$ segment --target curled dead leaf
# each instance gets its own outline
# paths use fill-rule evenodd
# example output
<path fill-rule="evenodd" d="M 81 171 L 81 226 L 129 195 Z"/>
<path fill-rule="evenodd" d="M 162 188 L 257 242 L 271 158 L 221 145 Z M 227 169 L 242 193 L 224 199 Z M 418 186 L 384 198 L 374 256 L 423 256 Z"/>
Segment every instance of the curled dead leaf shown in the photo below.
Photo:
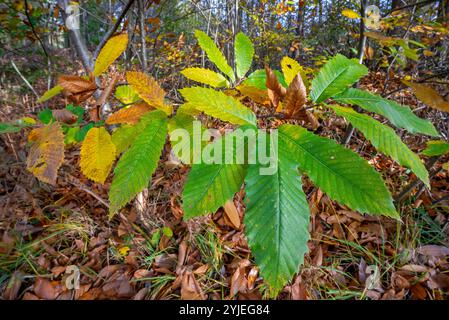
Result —
<path fill-rule="evenodd" d="M 265 67 L 266 75 L 266 85 L 268 92 L 268 96 L 274 108 L 278 108 L 281 101 L 286 94 L 286 90 L 279 82 L 276 75 L 271 68 L 266 65 Z"/>
<path fill-rule="evenodd" d="M 77 116 L 68 110 L 66 109 L 61 109 L 59 110 L 52 110 L 52 114 L 55 119 L 56 120 L 60 122 L 68 124 L 72 124 L 76 122 L 77 120 Z"/>
<path fill-rule="evenodd" d="M 287 89 L 285 97 L 285 113 L 289 118 L 294 116 L 302 118 L 306 118 L 304 106 L 307 101 L 307 92 L 300 73 L 297 74 L 292 81 Z"/>
<path fill-rule="evenodd" d="M 58 84 L 64 89 L 64 93 L 67 97 L 67 98 L 75 103 L 79 103 L 86 100 L 93 95 L 96 90 L 96 85 L 93 81 L 84 79 L 84 78 L 76 76 L 62 75 L 58 77 Z"/>

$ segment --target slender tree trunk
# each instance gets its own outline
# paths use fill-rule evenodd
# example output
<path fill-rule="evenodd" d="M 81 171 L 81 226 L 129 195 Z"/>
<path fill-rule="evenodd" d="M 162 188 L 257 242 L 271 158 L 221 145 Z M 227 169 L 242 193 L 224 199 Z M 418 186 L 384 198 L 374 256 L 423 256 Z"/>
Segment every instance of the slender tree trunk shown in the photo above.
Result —
<path fill-rule="evenodd" d="M 148 63 L 147 62 L 146 38 L 145 21 L 145 11 L 144 0 L 138 0 L 139 21 L 140 22 L 141 42 L 142 63 L 142 68 L 144 72 L 147 70 Z"/>
<path fill-rule="evenodd" d="M 80 31 L 80 29 L 69 29 L 68 31 L 70 42 L 78 56 L 81 60 L 84 68 L 88 74 L 93 70 L 93 62 L 92 57 L 86 46 Z M 68 5 L 68 0 L 59 0 L 58 3 L 62 11 L 62 17 L 65 22 L 67 18 L 66 9 Z"/>

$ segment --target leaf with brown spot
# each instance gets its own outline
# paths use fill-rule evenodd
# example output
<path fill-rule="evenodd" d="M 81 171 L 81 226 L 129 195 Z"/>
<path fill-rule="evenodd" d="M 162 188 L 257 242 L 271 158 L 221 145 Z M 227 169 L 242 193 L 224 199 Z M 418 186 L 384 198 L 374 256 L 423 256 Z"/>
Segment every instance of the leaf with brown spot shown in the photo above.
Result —
<path fill-rule="evenodd" d="M 266 78 L 266 85 L 268 93 L 269 98 L 272 104 L 275 108 L 278 108 L 279 104 L 282 99 L 286 94 L 286 90 L 279 82 L 276 75 L 271 68 L 266 65 L 265 64 Z"/>
<path fill-rule="evenodd" d="M 56 183 L 58 169 L 62 165 L 64 157 L 64 136 L 59 123 L 57 121 L 46 126 L 32 130 L 27 138 L 32 143 L 27 160 L 27 169 L 35 175 L 41 181 L 55 185 Z"/>
<path fill-rule="evenodd" d="M 111 124 L 117 124 L 126 123 L 131 125 L 136 124 L 142 115 L 154 109 L 146 103 L 138 103 L 129 107 L 121 109 L 114 113 L 109 116 L 106 121 L 106 124 L 110 125 Z"/>
<path fill-rule="evenodd" d="M 126 77 L 129 84 L 143 100 L 153 107 L 159 109 L 163 111 L 168 115 L 170 115 L 172 111 L 172 107 L 164 103 L 165 92 L 154 79 L 148 76 L 141 72 L 130 71 L 126 73 Z"/>
<path fill-rule="evenodd" d="M 442 96 L 440 96 L 438 92 L 432 88 L 421 84 L 408 82 L 409 81 L 402 81 L 407 85 L 413 89 L 415 96 L 425 104 L 432 108 L 449 113 L 449 102 L 445 100 Z"/>
<path fill-rule="evenodd" d="M 60 122 L 68 124 L 72 124 L 76 122 L 77 120 L 77 116 L 68 110 L 66 109 L 60 109 L 58 110 L 52 110 L 52 114 L 55 119 L 56 120 Z"/>

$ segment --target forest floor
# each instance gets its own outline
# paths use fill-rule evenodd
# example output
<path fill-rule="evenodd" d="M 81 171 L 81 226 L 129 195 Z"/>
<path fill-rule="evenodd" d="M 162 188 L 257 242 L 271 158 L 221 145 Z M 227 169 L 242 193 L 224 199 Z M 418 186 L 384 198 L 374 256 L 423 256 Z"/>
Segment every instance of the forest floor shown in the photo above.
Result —
<path fill-rule="evenodd" d="M 269 291 L 258 273 L 246 241 L 242 220 L 244 213 L 243 190 L 236 195 L 235 202 L 241 221 L 230 221 L 221 209 L 215 214 L 186 222 L 182 220 L 181 194 L 188 167 L 172 164 L 165 151 L 142 204 L 129 205 L 112 220 L 108 219 L 107 194 L 111 178 L 103 186 L 91 182 L 81 174 L 78 166 L 79 146 L 67 149 L 56 187 L 41 183 L 26 170 L 26 132 L 0 136 L 0 296 L 4 299 L 213 299 L 261 299 L 269 297 Z M 304 186 L 311 210 L 309 251 L 300 272 L 279 294 L 278 299 L 449 299 L 449 241 L 448 200 L 435 202 L 449 193 L 449 172 L 441 169 L 442 160 L 433 167 L 437 172 L 431 181 L 431 190 L 417 188 L 398 208 L 403 221 L 361 215 L 332 201 L 305 179 Z M 375 150 L 360 134 L 355 134 L 349 147 L 366 157 L 383 176 L 393 194 L 400 192 L 415 176 Z M 16 85 L 1 89 L 0 121 L 9 121 L 25 116 L 34 117 L 43 108 L 16 77 Z M 418 115 L 432 120 L 436 127 L 448 125 L 438 119 L 438 113 L 423 107 L 408 90 L 401 90 L 389 97 L 416 109 Z M 344 135 L 346 122 L 334 116 L 321 120 L 319 134 L 333 137 L 339 142 Z M 373 93 L 382 91 L 385 73 L 370 73 L 360 84 Z M 80 289 L 70 290 L 66 288 L 69 266 L 76 266 L 81 272 Z M 424 149 L 426 138 L 401 133 L 401 137 L 416 153 Z M 41 81 L 34 81 L 33 86 L 40 94 L 46 90 L 46 77 Z M 49 108 L 62 108 L 63 99 L 50 100 Z M 390 91 L 399 87 L 400 80 L 392 77 Z M 169 85 L 159 78 L 164 87 Z"/>

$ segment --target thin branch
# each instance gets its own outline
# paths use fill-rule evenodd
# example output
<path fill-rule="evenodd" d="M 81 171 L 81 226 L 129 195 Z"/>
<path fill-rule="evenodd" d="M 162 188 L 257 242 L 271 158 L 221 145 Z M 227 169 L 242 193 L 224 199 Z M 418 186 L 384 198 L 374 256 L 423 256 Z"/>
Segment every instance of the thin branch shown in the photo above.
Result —
<path fill-rule="evenodd" d="M 17 67 L 13 60 L 11 60 L 11 63 L 14 69 L 27 86 L 33 92 L 38 99 L 39 97 L 39 96 L 35 90 L 28 81 L 22 74 Z"/>
<path fill-rule="evenodd" d="M 361 14 L 359 29 L 360 27 L 360 37 L 358 49 L 358 55 L 359 63 L 363 65 L 363 60 L 365 52 L 366 41 L 365 26 L 364 20 L 365 16 L 366 5 L 367 1 L 365 0 L 361 0 L 360 16 Z M 355 129 L 354 128 L 350 122 L 346 130 L 345 136 L 343 140 L 345 146 L 348 145 L 351 139 Z M 360 106 L 359 108 L 358 105 L 356 110 L 360 112 Z M 358 87 L 359 83 L 358 81 L 355 86 Z"/>
<path fill-rule="evenodd" d="M 421 1 L 410 4 L 405 5 L 401 7 L 398 7 L 393 9 L 389 12 L 388 12 L 387 16 L 394 12 L 406 9 L 412 7 L 419 7 L 424 6 L 431 3 L 439 1 L 440 0 L 424 0 L 426 1 Z"/>
<path fill-rule="evenodd" d="M 28 22 L 29 23 L 33 34 L 37 39 L 39 42 L 40 43 L 45 55 L 46 55 L 47 59 L 50 59 L 50 57 L 45 46 L 43 42 L 35 30 L 34 26 L 29 15 L 28 7 L 28 3 L 27 0 L 25 0 L 24 4 L 25 6 L 25 12 Z"/>
<path fill-rule="evenodd" d="M 422 184 L 422 181 L 417 178 L 416 178 L 406 186 L 394 199 L 396 203 L 399 203 L 403 201 L 414 189 Z M 439 159 L 439 157 L 432 157 L 430 158 L 429 158 L 425 165 L 427 170 L 430 170 Z M 433 177 L 438 171 L 437 171 L 430 174 L 429 173 L 429 178 Z"/>
<path fill-rule="evenodd" d="M 70 175 L 67 175 L 67 177 L 66 181 L 74 186 L 80 190 L 85 192 L 93 197 L 109 209 L 109 204 L 103 199 L 95 193 L 89 189 L 80 182 L 74 177 Z"/>
<path fill-rule="evenodd" d="M 101 40 L 94 53 L 94 60 L 96 59 L 99 53 L 102 48 L 113 34 L 114 34 L 120 25 L 126 14 L 129 9 L 134 2 L 136 0 L 129 0 L 127 4 L 121 13 L 116 22 L 108 31 L 103 37 Z"/>

